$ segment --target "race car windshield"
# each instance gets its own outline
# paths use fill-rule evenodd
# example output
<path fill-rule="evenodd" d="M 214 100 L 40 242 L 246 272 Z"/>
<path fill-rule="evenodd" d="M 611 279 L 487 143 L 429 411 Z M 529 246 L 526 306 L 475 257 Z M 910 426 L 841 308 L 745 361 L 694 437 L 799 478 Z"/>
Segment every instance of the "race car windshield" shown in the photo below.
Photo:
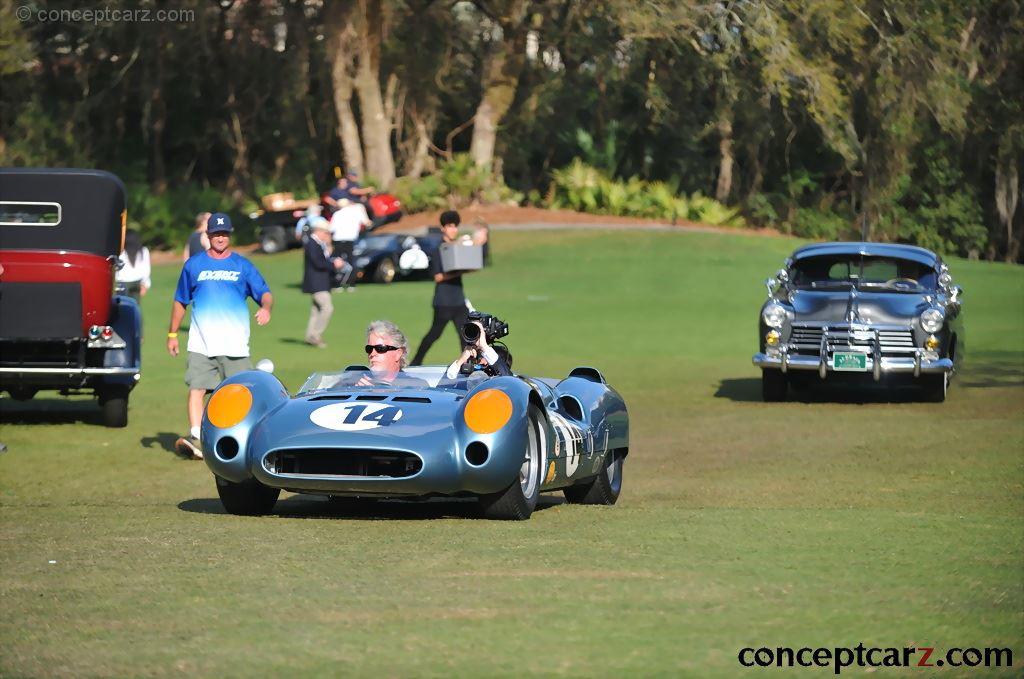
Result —
<path fill-rule="evenodd" d="M 335 372 L 318 372 L 311 374 L 296 395 L 331 389 L 404 390 L 419 390 L 431 388 L 451 389 L 458 391 L 465 391 L 476 385 L 480 379 L 485 379 L 486 375 L 457 376 L 453 380 L 446 377 L 447 366 L 418 366 L 405 368 L 391 381 L 383 380 L 367 369 L 353 368 Z"/>
<path fill-rule="evenodd" d="M 918 293 L 935 289 L 937 278 L 933 269 L 916 261 L 886 257 L 876 257 L 857 255 L 831 255 L 800 260 L 793 268 L 792 282 L 797 289 L 830 290 L 840 290 L 855 287 L 859 290 Z"/>

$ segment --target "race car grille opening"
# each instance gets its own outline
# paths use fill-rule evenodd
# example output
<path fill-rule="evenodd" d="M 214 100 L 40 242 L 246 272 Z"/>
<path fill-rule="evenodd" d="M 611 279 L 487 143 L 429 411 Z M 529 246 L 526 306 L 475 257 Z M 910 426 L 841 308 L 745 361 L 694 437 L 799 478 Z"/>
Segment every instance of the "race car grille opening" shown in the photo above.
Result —
<path fill-rule="evenodd" d="M 265 458 L 264 466 L 272 473 L 305 476 L 309 475 L 381 478 L 406 478 L 416 475 L 423 467 L 422 460 L 415 454 L 403 451 L 364 449 L 304 448 L 270 452 Z"/>

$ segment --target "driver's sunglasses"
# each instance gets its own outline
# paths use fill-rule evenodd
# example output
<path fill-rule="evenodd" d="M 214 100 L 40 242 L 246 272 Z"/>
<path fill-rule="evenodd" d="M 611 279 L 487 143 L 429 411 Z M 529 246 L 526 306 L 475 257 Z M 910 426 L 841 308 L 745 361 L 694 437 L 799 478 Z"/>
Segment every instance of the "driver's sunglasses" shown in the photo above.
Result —
<path fill-rule="evenodd" d="M 367 354 L 370 355 L 375 351 L 379 354 L 383 354 L 392 351 L 397 350 L 401 347 L 383 344 L 378 344 L 374 345 L 368 344 L 364 347 Z"/>

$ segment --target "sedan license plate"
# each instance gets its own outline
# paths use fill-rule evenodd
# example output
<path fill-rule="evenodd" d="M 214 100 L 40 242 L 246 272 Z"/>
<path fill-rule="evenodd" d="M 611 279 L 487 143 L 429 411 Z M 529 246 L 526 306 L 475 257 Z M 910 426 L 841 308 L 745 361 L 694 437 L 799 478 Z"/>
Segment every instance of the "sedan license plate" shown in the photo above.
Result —
<path fill-rule="evenodd" d="M 838 352 L 833 355 L 833 369 L 837 371 L 866 371 L 866 354 L 860 353 L 842 353 Z"/>

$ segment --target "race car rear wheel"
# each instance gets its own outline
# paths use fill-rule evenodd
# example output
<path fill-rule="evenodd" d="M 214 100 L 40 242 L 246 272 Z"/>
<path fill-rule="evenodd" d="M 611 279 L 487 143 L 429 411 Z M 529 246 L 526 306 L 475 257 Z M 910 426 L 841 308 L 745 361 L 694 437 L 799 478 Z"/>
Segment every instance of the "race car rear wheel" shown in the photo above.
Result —
<path fill-rule="evenodd" d="M 537 406 L 530 404 L 528 412 L 528 421 L 527 444 L 518 475 L 505 490 L 489 495 L 482 496 L 479 501 L 484 516 L 489 519 L 510 520 L 526 520 L 530 517 L 537 504 L 541 482 L 541 471 L 545 465 L 546 446 L 545 427 L 542 414 Z"/>
<path fill-rule="evenodd" d="M 264 486 L 254 479 L 250 479 L 239 483 L 229 481 L 217 476 L 216 481 L 218 494 L 225 509 L 230 513 L 238 515 L 263 515 L 269 513 L 273 508 L 280 493 L 280 489 Z"/>
<path fill-rule="evenodd" d="M 620 455 L 616 455 L 614 450 L 608 452 L 609 459 L 606 463 L 604 470 L 588 482 L 563 489 L 567 502 L 573 504 L 614 505 L 621 491 L 624 457 Z"/>

